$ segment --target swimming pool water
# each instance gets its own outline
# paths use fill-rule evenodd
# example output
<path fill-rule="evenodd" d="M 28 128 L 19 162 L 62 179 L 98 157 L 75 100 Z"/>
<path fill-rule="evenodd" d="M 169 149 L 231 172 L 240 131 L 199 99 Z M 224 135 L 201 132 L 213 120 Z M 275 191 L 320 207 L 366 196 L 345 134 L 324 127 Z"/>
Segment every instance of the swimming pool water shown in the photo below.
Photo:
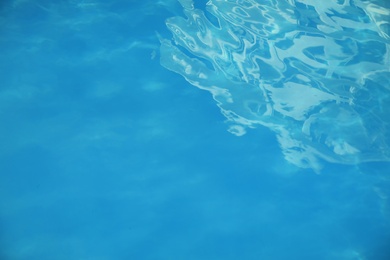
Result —
<path fill-rule="evenodd" d="M 119 1 L 52 1 L 8 0 L 0 5 L 0 259 L 322 259 L 388 259 L 390 235 L 389 94 L 389 5 L 387 1 L 340 0 L 318 1 L 305 0 Z"/>

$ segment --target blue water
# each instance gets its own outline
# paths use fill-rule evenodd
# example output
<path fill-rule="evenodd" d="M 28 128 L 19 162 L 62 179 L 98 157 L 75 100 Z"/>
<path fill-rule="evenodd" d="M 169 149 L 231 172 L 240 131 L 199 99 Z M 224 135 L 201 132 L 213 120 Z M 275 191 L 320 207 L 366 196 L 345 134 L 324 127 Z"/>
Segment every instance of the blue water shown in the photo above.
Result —
<path fill-rule="evenodd" d="M 390 260 L 390 115 L 390 47 L 389 2 L 360 0 L 330 1 L 299 0 L 195 1 L 184 0 L 150 1 L 69 1 L 20 0 L 0 2 L 0 259 L 224 259 L 310 259 Z"/>

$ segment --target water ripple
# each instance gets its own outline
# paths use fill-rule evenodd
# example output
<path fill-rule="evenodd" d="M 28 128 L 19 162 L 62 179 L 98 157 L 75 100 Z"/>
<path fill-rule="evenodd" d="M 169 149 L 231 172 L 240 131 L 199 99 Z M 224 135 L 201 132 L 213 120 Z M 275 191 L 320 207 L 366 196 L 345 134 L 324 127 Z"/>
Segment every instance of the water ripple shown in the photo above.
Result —
<path fill-rule="evenodd" d="M 166 24 L 173 35 L 173 40 L 161 39 L 161 64 L 168 69 L 180 74 L 194 86 L 211 92 L 222 112 L 233 125 L 228 130 L 239 136 L 245 133 L 245 128 L 254 128 L 260 125 L 268 127 L 275 132 L 286 159 L 295 165 L 319 171 L 323 160 L 328 162 L 352 164 L 370 161 L 390 161 L 390 122 L 389 118 L 390 108 L 390 43 L 389 30 L 390 10 L 381 6 L 379 2 L 356 0 L 330 0 L 326 1 L 304 0 L 212 0 L 207 3 L 206 11 L 194 8 L 192 0 L 180 0 L 186 17 L 174 17 L 167 19 Z"/>

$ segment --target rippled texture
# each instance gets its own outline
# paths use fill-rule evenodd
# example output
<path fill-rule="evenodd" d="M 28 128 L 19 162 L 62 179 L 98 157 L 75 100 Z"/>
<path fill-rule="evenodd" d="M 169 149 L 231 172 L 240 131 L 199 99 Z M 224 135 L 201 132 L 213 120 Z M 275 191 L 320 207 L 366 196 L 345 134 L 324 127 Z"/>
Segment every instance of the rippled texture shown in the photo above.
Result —
<path fill-rule="evenodd" d="M 388 9 L 373 1 L 333 0 L 322 1 L 314 0 L 212 0 L 207 3 L 206 11 L 195 8 L 193 2 L 188 0 L 180 0 L 186 17 L 171 17 L 165 23 L 173 35 L 173 40 L 161 39 L 161 64 L 168 69 L 180 74 L 192 85 L 211 92 L 222 112 L 231 123 L 229 131 L 237 135 L 243 135 L 248 127 L 266 126 L 275 132 L 286 159 L 297 166 L 319 170 L 323 161 L 351 164 L 370 161 L 389 161 L 390 127 L 390 85 L 390 48 L 389 25 L 390 13 Z"/>

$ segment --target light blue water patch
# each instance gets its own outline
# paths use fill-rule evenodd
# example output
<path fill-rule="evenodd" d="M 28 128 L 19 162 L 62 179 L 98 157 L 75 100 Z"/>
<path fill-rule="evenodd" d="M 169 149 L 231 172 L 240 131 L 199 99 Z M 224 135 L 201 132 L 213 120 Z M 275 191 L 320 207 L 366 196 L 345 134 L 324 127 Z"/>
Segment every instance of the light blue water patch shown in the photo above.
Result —
<path fill-rule="evenodd" d="M 376 71 L 385 65 L 387 24 L 382 6 L 389 1 L 212 1 L 207 5 L 212 12 L 205 10 L 207 0 L 193 2 L 170 0 L 61 0 L 0 0 L 0 260 L 138 259 L 233 260 L 283 259 L 322 260 L 389 259 L 390 223 L 390 162 L 362 162 L 371 155 L 378 159 L 378 145 L 386 143 L 385 128 L 388 99 L 382 74 Z M 297 156 L 312 156 L 303 169 L 285 160 L 282 151 L 297 165 Z M 188 83 L 182 76 L 161 66 L 160 53 L 164 66 L 182 72 L 192 84 Z M 290 141 L 282 150 L 277 138 Z M 165 22 L 177 33 L 174 39 Z M 209 90 L 202 92 L 191 84 Z M 326 163 L 327 158 L 332 160 L 343 163 Z M 372 149 L 364 150 L 372 142 Z"/>
<path fill-rule="evenodd" d="M 178 16 L 167 19 L 166 24 L 173 34 L 173 40 L 162 39 L 161 48 L 161 65 L 180 74 L 193 85 L 211 92 L 221 111 L 232 125 L 228 131 L 240 136 L 245 133 L 245 128 L 255 128 L 260 125 L 270 128 L 276 135 L 286 159 L 297 166 L 314 168 L 318 172 L 321 168 L 321 161 L 351 164 L 373 161 L 390 161 L 390 122 L 389 118 L 390 108 L 390 46 L 389 25 L 390 11 L 378 3 L 367 1 L 286 1 L 232 1 L 212 0 L 207 3 L 207 11 L 195 8 L 192 0 L 181 0 L 185 17 Z"/>

